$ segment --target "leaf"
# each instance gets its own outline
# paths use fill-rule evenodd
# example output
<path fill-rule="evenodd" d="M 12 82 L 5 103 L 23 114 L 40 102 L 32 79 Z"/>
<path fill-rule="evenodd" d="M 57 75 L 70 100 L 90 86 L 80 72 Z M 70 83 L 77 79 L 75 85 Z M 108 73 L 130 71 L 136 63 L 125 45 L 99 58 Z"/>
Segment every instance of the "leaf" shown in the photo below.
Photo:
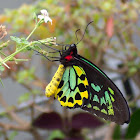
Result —
<path fill-rule="evenodd" d="M 26 70 L 20 71 L 18 72 L 16 76 L 18 82 L 21 83 L 25 83 L 26 80 L 26 84 L 30 82 L 34 79 L 35 75 L 34 76 L 35 70 L 34 68 L 31 68 Z"/>
<path fill-rule="evenodd" d="M 82 137 L 83 138 L 79 137 L 72 137 L 64 139 L 65 140 L 86 140 Z M 85 139 L 88 140 L 90 139 Z"/>
<path fill-rule="evenodd" d="M 16 49 L 22 48 L 21 47 L 29 44 L 29 42 L 24 38 L 19 38 L 14 36 L 10 36 L 11 40 L 15 41 L 17 44 L 18 44 Z M 29 48 L 27 46 L 27 48 L 25 50 Z"/>
<path fill-rule="evenodd" d="M 15 136 L 19 135 L 18 134 L 18 132 L 16 131 L 14 131 L 10 133 L 9 140 L 15 140 Z"/>
<path fill-rule="evenodd" d="M 114 139 L 119 140 L 121 135 L 120 125 L 116 125 L 113 135 L 113 139 L 114 140 Z"/>
<path fill-rule="evenodd" d="M 139 121 L 140 117 L 140 109 L 137 110 L 132 114 L 130 123 L 127 130 L 125 138 L 130 139 L 134 139 L 136 136 L 140 131 L 140 119 Z"/>
<path fill-rule="evenodd" d="M 4 71 L 5 69 L 5 67 L 1 65 L 0 66 L 0 71 Z"/>
<path fill-rule="evenodd" d="M 62 131 L 58 130 L 53 130 L 55 131 L 52 131 L 50 135 L 46 140 L 63 140 L 65 136 Z"/>
<path fill-rule="evenodd" d="M 37 24 L 37 16 L 35 12 L 34 11 L 33 18 L 34 19 L 36 24 Z"/>
<path fill-rule="evenodd" d="M 19 97 L 18 102 L 19 103 L 21 103 L 29 100 L 31 94 L 29 93 L 25 93 Z"/>
<path fill-rule="evenodd" d="M 130 70 L 128 72 L 129 76 L 132 76 L 133 75 L 138 71 L 136 67 L 132 67 L 128 69 Z"/>
<path fill-rule="evenodd" d="M 11 40 L 12 40 L 18 43 L 19 44 L 21 40 L 20 38 L 14 36 L 10 36 Z"/>
<path fill-rule="evenodd" d="M 0 82 L 3 87 L 4 87 L 4 85 L 0 77 Z"/>
<path fill-rule="evenodd" d="M 76 129 L 87 128 L 96 128 L 103 125 L 104 123 L 101 121 L 96 117 L 88 113 L 80 113 L 73 115 L 72 120 L 72 128 Z"/>
<path fill-rule="evenodd" d="M 33 124 L 32 122 L 33 126 L 43 129 L 47 129 L 51 130 L 58 129 L 62 129 L 63 127 L 62 123 L 62 119 L 60 115 L 58 113 L 52 112 L 50 113 L 43 113 L 36 118 L 33 122 Z"/>

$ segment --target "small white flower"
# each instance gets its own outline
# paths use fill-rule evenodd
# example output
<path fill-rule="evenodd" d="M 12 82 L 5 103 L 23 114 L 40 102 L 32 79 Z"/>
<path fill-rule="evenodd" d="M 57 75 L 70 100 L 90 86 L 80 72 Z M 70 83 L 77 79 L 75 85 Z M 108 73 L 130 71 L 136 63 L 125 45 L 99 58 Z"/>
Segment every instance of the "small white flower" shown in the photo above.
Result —
<path fill-rule="evenodd" d="M 44 22 L 47 23 L 48 21 L 51 22 L 52 25 L 52 19 L 50 18 L 48 13 L 47 10 L 43 9 L 42 11 L 41 9 L 41 14 L 43 15 L 38 15 L 38 17 L 40 20 L 44 19 Z"/>

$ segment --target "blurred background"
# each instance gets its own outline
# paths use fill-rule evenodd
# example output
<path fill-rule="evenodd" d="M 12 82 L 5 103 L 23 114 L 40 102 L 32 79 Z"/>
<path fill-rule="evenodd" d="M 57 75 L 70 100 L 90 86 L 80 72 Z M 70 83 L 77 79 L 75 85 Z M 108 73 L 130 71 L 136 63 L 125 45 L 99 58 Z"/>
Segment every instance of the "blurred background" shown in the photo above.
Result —
<path fill-rule="evenodd" d="M 0 25 L 6 26 L 7 35 L 0 40 L 0 44 L 7 42 L 7 46 L 2 51 L 9 56 L 15 49 L 15 42 L 11 41 L 10 36 L 24 37 L 26 38 L 34 28 L 35 24 L 33 17 L 35 12 L 38 16 L 41 10 L 46 8 L 53 23 L 43 24 L 38 28 L 30 39 L 32 41 L 52 37 L 56 37 L 56 43 L 71 44 L 77 42 L 75 31 L 80 28 L 80 30 L 77 34 L 79 40 L 82 36 L 85 28 L 90 21 L 94 21 L 89 27 L 82 41 L 78 45 L 78 50 L 79 54 L 90 60 L 98 66 L 112 79 L 122 92 L 127 101 L 131 111 L 131 122 L 121 126 L 94 116 L 79 109 L 72 110 L 61 107 L 59 103 L 52 98 L 48 98 L 44 96 L 44 91 L 46 86 L 49 82 L 57 69 L 59 63 L 51 62 L 38 55 L 31 51 L 24 53 L 20 53 L 15 56 L 18 59 L 28 59 L 28 62 L 18 62 L 17 64 L 13 61 L 8 61 L 7 64 L 11 69 L 6 68 L 0 74 L 4 87 L 0 84 L 0 140 L 23 140 L 27 139 L 32 140 L 92 140 L 131 139 L 140 140 L 140 87 L 140 47 L 139 43 L 140 37 L 140 22 L 139 18 L 140 12 L 140 0 L 110 0 L 106 1 L 102 0 L 74 0 L 68 1 L 54 0 L 12 0 L 14 1 L 6 0 L 4 1 L 0 0 Z"/>

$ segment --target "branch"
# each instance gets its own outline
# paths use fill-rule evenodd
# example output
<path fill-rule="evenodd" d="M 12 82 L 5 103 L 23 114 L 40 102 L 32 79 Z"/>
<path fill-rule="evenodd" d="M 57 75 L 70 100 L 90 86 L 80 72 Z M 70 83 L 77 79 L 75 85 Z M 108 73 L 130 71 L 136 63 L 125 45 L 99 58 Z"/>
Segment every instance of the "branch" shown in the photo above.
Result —
<path fill-rule="evenodd" d="M 112 135 L 113 135 L 116 124 L 112 122 L 113 123 L 110 123 L 109 127 L 107 132 L 109 132 L 105 134 L 104 140 L 112 140 Z"/>
<path fill-rule="evenodd" d="M 7 109 L 0 112 L 0 114 L 5 114 L 11 111 L 18 112 L 22 111 L 26 109 L 27 109 L 33 105 L 33 103 L 36 104 L 41 104 L 49 100 L 50 99 L 44 96 L 42 97 L 37 97 L 34 101 L 32 100 L 27 101 L 29 102 L 24 102 L 17 106 L 10 109 Z M 35 106 L 36 108 L 36 105 Z"/>
<path fill-rule="evenodd" d="M 103 66 L 104 69 L 108 71 L 117 73 L 122 74 L 126 74 L 124 73 L 128 72 L 128 67 L 124 67 L 120 69 L 113 69 L 109 67 L 105 66 Z"/>
<path fill-rule="evenodd" d="M 23 126 L 26 125 L 28 125 L 28 122 L 27 122 L 16 115 L 14 111 L 8 111 L 7 114 L 8 112 L 9 116 L 19 124 Z M 5 101 L 2 96 L 2 94 L 0 94 L 0 104 L 1 104 L 3 108 L 5 108 L 6 111 L 9 107 L 7 103 Z"/>
<path fill-rule="evenodd" d="M 0 122 L 0 127 L 1 127 L 6 130 L 12 130 L 25 131 L 29 131 L 30 127 L 30 125 L 25 125 L 27 126 L 23 125 L 17 125 L 6 123 Z"/>

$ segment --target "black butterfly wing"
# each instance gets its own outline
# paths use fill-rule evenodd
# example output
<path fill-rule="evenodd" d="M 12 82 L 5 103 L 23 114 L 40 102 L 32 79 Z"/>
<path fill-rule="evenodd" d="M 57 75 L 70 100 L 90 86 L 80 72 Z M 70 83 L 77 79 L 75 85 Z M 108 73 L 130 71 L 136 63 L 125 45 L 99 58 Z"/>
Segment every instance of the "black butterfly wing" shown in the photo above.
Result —
<path fill-rule="evenodd" d="M 113 121 L 119 124 L 129 123 L 130 119 L 130 114 L 128 106 L 126 101 L 121 92 L 117 87 L 109 78 L 106 74 L 95 65 L 91 62 L 83 57 L 79 55 L 78 54 L 75 58 L 76 61 L 78 61 L 85 72 L 86 73 L 89 84 L 90 90 L 90 103 L 87 105 L 82 107 L 83 110 L 86 110 L 94 114 L 107 120 Z"/>

